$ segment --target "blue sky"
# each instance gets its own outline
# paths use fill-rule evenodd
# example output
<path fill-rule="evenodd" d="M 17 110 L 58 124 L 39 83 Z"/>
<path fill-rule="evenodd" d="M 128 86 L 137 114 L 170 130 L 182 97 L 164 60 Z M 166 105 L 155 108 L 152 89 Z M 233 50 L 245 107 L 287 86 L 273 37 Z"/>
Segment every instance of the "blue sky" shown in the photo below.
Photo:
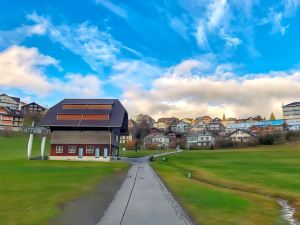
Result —
<path fill-rule="evenodd" d="M 281 104 L 299 100 L 300 76 L 299 70 L 300 64 L 300 0 L 265 1 L 253 0 L 202 0 L 188 1 L 178 0 L 136 1 L 113 1 L 101 0 L 69 1 L 42 1 L 34 0 L 26 1 L 2 1 L 0 9 L 0 91 L 21 97 L 26 101 L 35 101 L 51 106 L 63 98 L 81 97 L 86 98 L 120 98 L 131 114 L 148 113 L 155 117 L 170 116 L 188 117 L 209 114 L 213 116 L 221 116 L 224 112 L 228 116 L 244 117 L 259 114 L 267 117 L 273 110 L 279 118 L 281 114 Z"/>

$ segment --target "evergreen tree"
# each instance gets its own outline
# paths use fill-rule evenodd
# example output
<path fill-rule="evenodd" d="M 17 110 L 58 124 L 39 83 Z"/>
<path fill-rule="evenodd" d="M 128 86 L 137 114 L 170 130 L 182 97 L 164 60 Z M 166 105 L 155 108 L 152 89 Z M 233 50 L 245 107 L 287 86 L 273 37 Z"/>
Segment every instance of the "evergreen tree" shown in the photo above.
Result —
<path fill-rule="evenodd" d="M 224 113 L 223 116 L 222 120 L 225 121 L 226 119 L 226 117 Z"/>
<path fill-rule="evenodd" d="M 270 116 L 270 120 L 276 120 L 274 113 L 272 112 Z"/>

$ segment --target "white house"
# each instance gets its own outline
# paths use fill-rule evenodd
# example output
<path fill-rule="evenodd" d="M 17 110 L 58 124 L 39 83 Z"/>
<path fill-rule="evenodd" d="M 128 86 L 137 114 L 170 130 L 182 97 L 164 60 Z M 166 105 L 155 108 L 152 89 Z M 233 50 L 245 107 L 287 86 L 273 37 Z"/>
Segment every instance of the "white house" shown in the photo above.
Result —
<path fill-rule="evenodd" d="M 152 145 L 157 145 L 158 148 L 168 148 L 169 146 L 170 140 L 169 136 L 167 136 L 162 133 L 159 133 L 155 134 L 147 135 L 144 139 L 144 144 L 146 148 L 148 148 Z"/>
<path fill-rule="evenodd" d="M 180 120 L 180 121 L 176 123 L 171 126 L 171 131 L 176 133 L 183 134 L 187 134 L 191 128 L 192 126 L 191 124 L 187 123 L 182 120 Z"/>
<path fill-rule="evenodd" d="M 167 131 L 169 129 L 169 125 L 165 124 L 167 123 L 159 122 L 155 122 L 153 125 L 153 127 L 159 129 L 157 130 Z"/>
<path fill-rule="evenodd" d="M 200 148 L 209 148 L 215 144 L 215 139 L 211 132 L 207 131 L 201 131 L 197 133 L 193 133 L 186 136 L 186 144 L 187 148 L 195 147 Z"/>
<path fill-rule="evenodd" d="M 248 142 L 252 141 L 252 140 L 254 137 L 254 135 L 250 132 L 246 130 L 238 129 L 237 130 L 230 134 L 229 136 L 232 142 Z"/>
<path fill-rule="evenodd" d="M 2 93 L 4 94 L 0 94 L 0 105 L 1 107 L 5 107 L 13 110 L 21 110 L 21 106 L 22 106 L 20 99 L 20 98 L 8 96 L 9 95 Z"/>
<path fill-rule="evenodd" d="M 299 131 L 300 129 L 300 119 L 288 119 L 287 121 L 286 119 L 286 123 L 288 126 L 288 130 L 293 131 Z"/>

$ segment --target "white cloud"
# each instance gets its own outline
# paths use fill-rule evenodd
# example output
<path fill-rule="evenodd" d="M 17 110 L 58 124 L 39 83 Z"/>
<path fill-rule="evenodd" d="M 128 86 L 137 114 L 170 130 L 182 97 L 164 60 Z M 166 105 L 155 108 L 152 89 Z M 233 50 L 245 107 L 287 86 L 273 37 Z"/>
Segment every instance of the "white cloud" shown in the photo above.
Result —
<path fill-rule="evenodd" d="M 238 38 L 234 36 L 230 35 L 223 30 L 225 29 L 221 29 L 220 33 L 220 37 L 226 41 L 226 47 L 231 48 L 235 48 L 239 45 L 240 45 L 242 41 Z"/>
<path fill-rule="evenodd" d="M 88 22 L 77 24 L 68 24 L 54 25 L 49 18 L 35 13 L 26 15 L 28 20 L 35 23 L 31 25 L 22 26 L 9 31 L 0 31 L 0 47 L 3 46 L 18 45 L 24 41 L 28 37 L 35 35 L 48 35 L 52 41 L 60 43 L 64 48 L 81 57 L 96 73 L 101 73 L 104 67 L 110 67 L 119 62 L 121 55 L 121 51 L 124 50 L 141 58 L 141 53 L 117 41 L 107 32 L 100 30 L 97 26 L 89 24 Z"/>
<path fill-rule="evenodd" d="M 19 46 L 13 46 L 1 52 L 0 53 L 0 87 L 14 89 L 22 90 L 26 95 L 45 96 L 53 95 L 74 97 L 72 96 L 89 97 L 97 97 L 101 92 L 101 81 L 94 75 L 68 74 L 61 78 L 56 78 L 50 77 L 45 73 L 45 69 L 50 66 L 54 66 L 59 68 L 59 62 L 55 59 L 49 56 L 44 55 L 39 52 L 37 48 L 30 48 Z"/>
<path fill-rule="evenodd" d="M 51 57 L 40 54 L 36 48 L 29 48 L 18 46 L 13 46 L 0 53 L 0 75 L 1 73 L 0 85 L 6 87 L 21 88 L 31 92 L 39 93 L 44 94 L 50 92 L 51 86 L 48 82 L 42 71 L 43 67 L 54 65 L 58 65 L 58 61 Z"/>
<path fill-rule="evenodd" d="M 183 19 L 176 17 L 174 17 L 170 19 L 170 26 L 183 38 L 187 40 L 188 40 L 188 29 L 187 20 L 185 16 Z"/>
<path fill-rule="evenodd" d="M 120 51 L 121 44 L 114 40 L 111 35 L 105 32 L 100 31 L 97 26 L 89 25 L 86 21 L 86 23 L 70 25 L 62 25 L 56 26 L 51 23 L 51 21 L 43 16 L 40 16 L 34 13 L 34 14 L 27 16 L 32 20 L 38 24 L 47 24 L 47 31 L 51 39 L 55 42 L 59 42 L 63 46 L 75 54 L 80 55 L 86 63 L 90 65 L 92 69 L 96 71 L 101 69 L 103 65 L 107 66 L 113 64 L 116 60 L 116 56 Z"/>
<path fill-rule="evenodd" d="M 207 33 L 205 25 L 202 21 L 198 24 L 195 35 L 198 45 L 204 48 L 205 49 L 209 49 L 209 44 L 207 38 Z"/>
<path fill-rule="evenodd" d="M 127 19 L 127 14 L 126 10 L 125 10 L 119 6 L 113 3 L 109 0 L 96 0 L 96 3 L 101 5 L 106 8 L 112 12 L 116 15 L 125 19 Z"/>
<path fill-rule="evenodd" d="M 288 28 L 289 28 L 289 24 L 283 25 L 284 14 L 281 11 L 277 12 L 272 8 L 271 9 L 270 7 L 268 16 L 267 18 L 263 18 L 261 22 L 262 25 L 267 24 L 272 24 L 272 28 L 271 33 L 272 34 L 280 33 L 283 37 L 285 35 Z"/>
<path fill-rule="evenodd" d="M 56 79 L 51 79 L 52 85 L 52 91 L 55 92 L 59 92 L 63 94 L 64 96 L 77 97 L 98 97 L 101 93 L 101 89 L 102 83 L 97 76 L 90 74 L 86 75 L 78 74 L 67 74 L 64 76 L 64 80 Z"/>
<path fill-rule="evenodd" d="M 16 28 L 12 30 L 0 31 L 0 47 L 6 47 L 10 45 L 16 45 L 20 43 L 26 39 L 28 37 L 30 37 L 34 35 L 44 35 L 46 31 L 47 27 L 47 24 L 43 23 L 35 23 L 37 24 L 29 25 L 24 25 Z"/>
<path fill-rule="evenodd" d="M 294 14 L 298 9 L 300 5 L 300 0 L 282 0 L 283 7 L 284 9 L 283 11 L 286 16 L 290 16 Z"/>
<path fill-rule="evenodd" d="M 163 75 L 153 81 L 151 88 L 147 89 L 140 86 L 134 86 L 124 90 L 122 98 L 131 115 L 139 113 L 147 113 L 155 117 L 164 116 L 193 117 L 206 114 L 213 116 L 220 116 L 225 113 L 229 116 L 243 117 L 252 116 L 258 114 L 268 117 L 271 112 L 275 112 L 278 117 L 281 116 L 281 104 L 297 100 L 300 87 L 300 72 L 271 72 L 264 74 L 247 74 L 241 77 L 234 75 L 233 71 L 230 76 L 225 74 L 223 78 L 220 78 L 226 65 L 219 65 L 224 68 L 217 70 L 209 76 L 203 76 L 200 71 L 190 74 L 190 70 L 186 70 L 187 76 L 167 76 Z M 181 65 L 188 65 L 189 63 L 182 62 Z M 195 64 L 191 63 L 192 66 L 187 68 L 194 68 Z M 171 69 L 167 71 L 176 71 Z"/>
<path fill-rule="evenodd" d="M 224 17 L 227 5 L 227 0 L 215 0 L 211 2 L 208 7 L 207 16 L 208 21 L 207 22 L 207 26 L 209 30 L 212 30 L 219 26 L 219 25 L 223 18 Z"/>
<path fill-rule="evenodd" d="M 145 62 L 141 60 L 123 60 L 116 64 L 112 67 L 112 73 L 108 82 L 113 85 L 118 87 L 122 89 L 126 89 L 137 86 L 150 87 L 152 83 L 152 80 L 158 77 L 163 73 L 163 69 L 149 63 Z"/>
<path fill-rule="evenodd" d="M 183 77 L 191 76 L 195 71 L 199 71 L 203 72 L 208 70 L 212 68 L 211 62 L 203 57 L 203 60 L 190 59 L 182 61 L 181 63 L 177 65 L 170 68 L 164 76 L 173 77 L 180 77 L 185 76 Z"/>
<path fill-rule="evenodd" d="M 268 16 L 262 19 L 260 24 L 262 25 L 267 24 L 271 24 L 272 26 L 271 34 L 273 34 L 280 33 L 283 37 L 286 33 L 286 32 L 290 25 L 288 23 L 288 19 L 295 15 L 300 6 L 300 0 L 282 0 L 278 5 L 270 7 L 269 10 Z"/>

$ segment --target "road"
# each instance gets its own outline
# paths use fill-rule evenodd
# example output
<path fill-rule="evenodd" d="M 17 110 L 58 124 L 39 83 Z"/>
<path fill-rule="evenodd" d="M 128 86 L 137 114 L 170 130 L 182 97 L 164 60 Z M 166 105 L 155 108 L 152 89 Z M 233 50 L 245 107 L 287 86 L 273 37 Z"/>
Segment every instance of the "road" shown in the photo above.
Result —
<path fill-rule="evenodd" d="M 171 193 L 167 189 L 150 165 L 148 157 L 143 157 L 145 158 L 132 159 L 132 166 L 129 171 L 125 180 L 103 217 L 97 225 L 192 225 L 192 223 L 181 207 L 173 197 Z"/>

